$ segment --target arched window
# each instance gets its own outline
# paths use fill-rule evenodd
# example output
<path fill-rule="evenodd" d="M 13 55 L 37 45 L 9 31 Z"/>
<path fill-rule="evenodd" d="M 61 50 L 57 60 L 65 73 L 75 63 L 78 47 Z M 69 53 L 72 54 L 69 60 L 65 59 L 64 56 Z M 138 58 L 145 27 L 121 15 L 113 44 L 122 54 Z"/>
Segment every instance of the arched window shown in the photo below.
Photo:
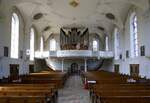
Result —
<path fill-rule="evenodd" d="M 98 51 L 98 41 L 97 40 L 93 40 L 93 44 L 92 42 L 93 47 L 93 51 Z"/>
<path fill-rule="evenodd" d="M 119 54 L 120 56 L 119 52 L 120 48 L 119 43 L 119 33 L 118 28 L 115 28 L 114 31 L 114 48 L 115 56 L 115 60 L 118 60 L 119 58 Z"/>
<path fill-rule="evenodd" d="M 12 14 L 11 23 L 11 56 L 10 54 L 11 58 L 15 58 L 18 59 L 19 51 L 19 18 L 17 14 L 15 13 Z"/>
<path fill-rule="evenodd" d="M 51 39 L 50 42 L 50 51 L 56 51 L 56 40 L 55 39 Z"/>
<path fill-rule="evenodd" d="M 137 57 L 138 55 L 138 39 L 137 26 L 137 16 L 135 12 L 131 14 L 130 21 L 130 41 L 131 45 L 130 43 L 131 47 L 131 57 Z"/>
<path fill-rule="evenodd" d="M 34 40 L 35 32 L 34 28 L 31 28 L 30 31 L 30 60 L 34 60 Z"/>
<path fill-rule="evenodd" d="M 108 51 L 109 50 L 108 41 L 108 36 L 106 36 L 105 39 L 105 50 Z"/>
<path fill-rule="evenodd" d="M 41 36 L 40 45 L 40 51 L 43 52 L 44 45 L 43 36 Z"/>

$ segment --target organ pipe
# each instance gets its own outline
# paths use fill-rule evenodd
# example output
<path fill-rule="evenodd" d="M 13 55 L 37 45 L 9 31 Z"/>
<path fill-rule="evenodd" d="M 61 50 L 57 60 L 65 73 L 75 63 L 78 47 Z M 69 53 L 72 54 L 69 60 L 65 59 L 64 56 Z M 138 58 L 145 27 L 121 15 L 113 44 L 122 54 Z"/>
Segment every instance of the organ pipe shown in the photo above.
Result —
<path fill-rule="evenodd" d="M 60 38 L 61 48 L 62 50 L 66 50 L 70 49 L 68 50 L 73 49 L 88 49 L 89 41 L 89 31 L 87 27 L 85 30 L 78 30 L 77 28 L 73 28 L 66 33 L 65 30 L 64 31 L 61 27 L 60 32 Z"/>

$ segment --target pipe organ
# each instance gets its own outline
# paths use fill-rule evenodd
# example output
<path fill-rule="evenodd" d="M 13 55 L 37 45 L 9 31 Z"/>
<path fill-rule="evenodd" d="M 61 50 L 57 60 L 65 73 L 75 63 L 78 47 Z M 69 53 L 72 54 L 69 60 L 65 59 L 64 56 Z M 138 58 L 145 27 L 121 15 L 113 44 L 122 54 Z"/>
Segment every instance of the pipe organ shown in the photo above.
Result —
<path fill-rule="evenodd" d="M 71 28 L 71 30 L 66 30 L 62 28 L 60 30 L 60 42 L 61 50 L 88 50 L 89 42 L 89 32 L 88 28 L 87 28 L 83 30 L 79 30 L 76 28 Z"/>

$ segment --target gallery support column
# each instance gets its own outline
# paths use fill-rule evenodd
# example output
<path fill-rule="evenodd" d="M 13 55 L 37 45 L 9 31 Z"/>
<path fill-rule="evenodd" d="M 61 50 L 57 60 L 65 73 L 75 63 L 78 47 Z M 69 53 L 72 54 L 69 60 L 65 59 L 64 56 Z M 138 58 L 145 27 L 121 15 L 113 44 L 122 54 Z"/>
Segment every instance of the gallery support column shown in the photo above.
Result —
<path fill-rule="evenodd" d="M 85 63 L 84 70 L 86 73 L 87 71 L 87 59 L 84 59 L 84 65 Z"/>
<path fill-rule="evenodd" d="M 87 59 L 85 57 L 84 62 L 84 72 L 87 72 Z M 84 88 L 87 89 L 88 89 L 88 87 L 87 78 L 85 76 L 84 81 Z"/>
<path fill-rule="evenodd" d="M 64 59 L 62 59 L 62 72 L 64 72 Z"/>

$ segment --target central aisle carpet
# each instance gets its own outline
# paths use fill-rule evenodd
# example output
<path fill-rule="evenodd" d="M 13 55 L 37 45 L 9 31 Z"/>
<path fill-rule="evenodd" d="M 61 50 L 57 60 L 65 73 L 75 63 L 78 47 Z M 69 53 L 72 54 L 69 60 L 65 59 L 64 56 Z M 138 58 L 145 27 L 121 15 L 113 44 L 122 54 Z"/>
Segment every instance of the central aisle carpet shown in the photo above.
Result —
<path fill-rule="evenodd" d="M 67 81 L 65 87 L 61 90 L 59 90 L 58 103 L 90 103 L 89 95 L 88 91 L 83 88 L 84 87 L 80 76 L 71 76 Z"/>

